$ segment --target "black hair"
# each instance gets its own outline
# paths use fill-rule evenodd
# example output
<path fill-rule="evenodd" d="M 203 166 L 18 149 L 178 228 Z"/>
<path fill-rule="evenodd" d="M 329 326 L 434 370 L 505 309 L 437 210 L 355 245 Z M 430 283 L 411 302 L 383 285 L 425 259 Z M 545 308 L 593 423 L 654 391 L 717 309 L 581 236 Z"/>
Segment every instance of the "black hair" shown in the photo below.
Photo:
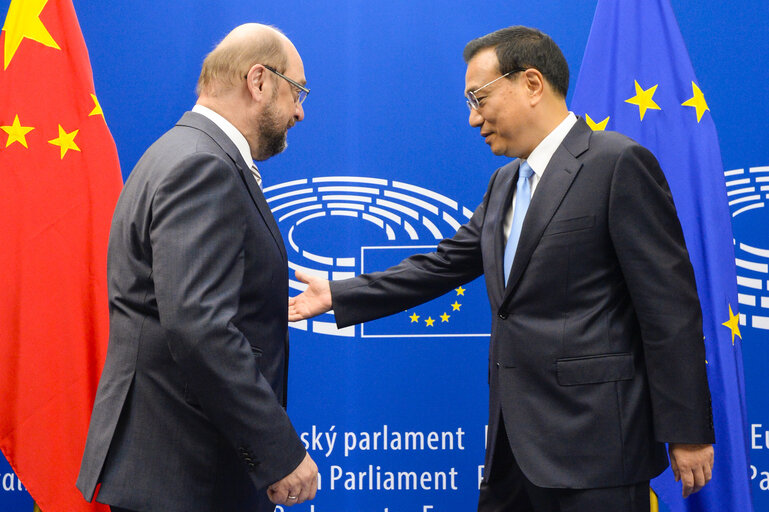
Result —
<path fill-rule="evenodd" d="M 468 42 L 462 55 L 467 64 L 478 52 L 487 48 L 494 48 L 499 62 L 499 72 L 504 74 L 519 68 L 532 68 L 537 69 L 554 89 L 558 93 L 565 98 L 568 90 L 569 78 L 569 68 L 563 53 L 554 41 L 546 34 L 536 29 L 522 26 L 514 26 L 501 29 Z"/>

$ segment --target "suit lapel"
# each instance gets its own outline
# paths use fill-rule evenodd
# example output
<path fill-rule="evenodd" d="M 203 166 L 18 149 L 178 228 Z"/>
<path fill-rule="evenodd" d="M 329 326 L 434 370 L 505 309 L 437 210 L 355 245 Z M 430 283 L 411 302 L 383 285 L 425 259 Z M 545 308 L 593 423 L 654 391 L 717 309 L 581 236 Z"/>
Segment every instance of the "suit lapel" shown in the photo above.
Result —
<path fill-rule="evenodd" d="M 271 233 L 282 254 L 283 259 L 287 261 L 287 256 L 283 240 L 276 222 L 268 205 L 261 189 L 256 182 L 251 173 L 250 169 L 246 170 L 242 165 L 236 162 L 241 178 L 244 182 L 248 190 L 251 197 L 264 221 Z"/>
<path fill-rule="evenodd" d="M 589 148 L 590 128 L 580 118 L 553 155 L 540 181 L 533 196 L 523 224 L 520 238 L 505 292 L 503 307 L 506 306 L 543 234 L 581 168 L 583 163 L 577 158 Z"/>
<path fill-rule="evenodd" d="M 508 172 L 501 175 L 499 185 L 495 185 L 495 200 L 498 204 L 490 204 L 489 211 L 497 212 L 497 218 L 493 220 L 495 226 L 493 239 L 494 241 L 493 251 L 494 257 L 494 282 L 498 289 L 493 291 L 498 297 L 502 296 L 505 290 L 504 275 L 504 256 L 506 243 L 506 239 L 504 231 L 504 225 L 505 217 L 511 206 L 513 197 L 514 188 L 518 178 L 518 172 L 520 164 L 520 159 L 508 164 Z"/>
<path fill-rule="evenodd" d="M 265 224 L 268 228 L 279 249 L 283 259 L 287 262 L 287 255 L 281 234 L 261 189 L 258 186 L 251 173 L 250 167 L 246 164 L 236 146 L 214 122 L 201 114 L 194 112 L 186 112 L 177 124 L 199 129 L 212 138 L 229 157 L 235 166 L 241 179 Z"/>

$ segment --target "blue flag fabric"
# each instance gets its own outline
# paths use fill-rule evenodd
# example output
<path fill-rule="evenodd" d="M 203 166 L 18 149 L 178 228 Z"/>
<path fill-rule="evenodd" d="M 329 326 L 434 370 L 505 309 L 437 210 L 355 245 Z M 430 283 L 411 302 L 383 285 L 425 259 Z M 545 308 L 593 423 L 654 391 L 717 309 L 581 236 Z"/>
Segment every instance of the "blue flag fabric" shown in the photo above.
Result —
<path fill-rule="evenodd" d="M 684 500 L 670 469 L 651 483 L 659 499 L 659 510 L 682 511 L 751 511 L 746 413 L 733 240 L 723 169 L 716 131 L 706 100 L 699 86 L 669 0 L 599 0 L 572 102 L 572 111 L 584 117 L 594 130 L 614 130 L 629 136 L 652 151 L 657 157 L 670 184 L 694 269 L 702 307 L 709 380 L 711 390 L 716 438 L 713 479 L 702 491 Z"/>

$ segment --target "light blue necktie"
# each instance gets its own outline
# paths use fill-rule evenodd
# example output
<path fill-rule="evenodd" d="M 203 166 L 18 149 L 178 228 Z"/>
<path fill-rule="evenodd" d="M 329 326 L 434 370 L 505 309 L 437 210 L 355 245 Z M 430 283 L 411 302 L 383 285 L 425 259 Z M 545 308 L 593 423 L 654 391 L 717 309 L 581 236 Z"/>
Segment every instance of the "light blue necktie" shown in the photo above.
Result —
<path fill-rule="evenodd" d="M 531 186 L 530 179 L 533 173 L 532 169 L 528 163 L 524 161 L 520 165 L 516 191 L 515 204 L 512 224 L 504 255 L 504 283 L 507 284 L 521 232 L 523 222 L 530 203 L 531 195 Z"/>

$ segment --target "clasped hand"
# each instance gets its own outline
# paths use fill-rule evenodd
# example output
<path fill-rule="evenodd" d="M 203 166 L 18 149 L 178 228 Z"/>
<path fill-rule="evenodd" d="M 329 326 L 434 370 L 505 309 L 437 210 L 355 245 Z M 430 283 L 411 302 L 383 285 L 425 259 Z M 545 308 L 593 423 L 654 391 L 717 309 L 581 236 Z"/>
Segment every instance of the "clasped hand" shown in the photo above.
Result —
<path fill-rule="evenodd" d="M 305 502 L 314 498 L 316 494 L 318 481 L 318 468 L 308 453 L 303 460 L 297 468 L 287 476 L 270 486 L 267 490 L 268 498 L 275 504 L 289 506 Z"/>

